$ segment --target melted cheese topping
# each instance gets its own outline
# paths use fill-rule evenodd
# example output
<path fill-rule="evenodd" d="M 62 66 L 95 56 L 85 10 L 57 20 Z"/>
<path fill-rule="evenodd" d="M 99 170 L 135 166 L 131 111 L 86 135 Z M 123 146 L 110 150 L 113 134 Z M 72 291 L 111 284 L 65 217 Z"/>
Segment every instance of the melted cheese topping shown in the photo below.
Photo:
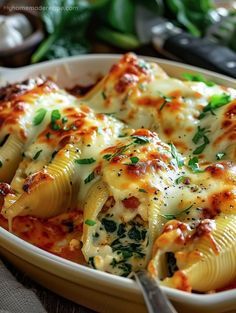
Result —
<path fill-rule="evenodd" d="M 201 82 L 196 82 L 182 81 L 169 77 L 155 64 L 146 63 L 129 54 L 123 57 L 119 64 L 113 67 L 108 75 L 99 83 L 99 88 L 95 88 L 84 98 L 96 111 L 113 113 L 114 116 L 128 124 L 130 127 L 137 128 L 143 127 L 157 132 L 161 139 L 165 142 L 173 142 L 182 154 L 188 155 L 194 153 L 195 149 L 205 143 L 203 138 L 199 139 L 198 142 L 193 142 L 193 138 L 198 131 L 199 127 L 206 130 L 209 142 L 201 153 L 197 153 L 201 159 L 212 161 L 217 159 L 216 155 L 223 152 L 228 154 L 227 159 L 234 159 L 235 155 L 235 108 L 236 90 L 217 85 L 209 86 Z M 199 119 L 201 113 L 215 95 L 228 95 L 229 99 L 226 105 L 216 109 L 211 113 L 207 113 L 205 118 Z"/>

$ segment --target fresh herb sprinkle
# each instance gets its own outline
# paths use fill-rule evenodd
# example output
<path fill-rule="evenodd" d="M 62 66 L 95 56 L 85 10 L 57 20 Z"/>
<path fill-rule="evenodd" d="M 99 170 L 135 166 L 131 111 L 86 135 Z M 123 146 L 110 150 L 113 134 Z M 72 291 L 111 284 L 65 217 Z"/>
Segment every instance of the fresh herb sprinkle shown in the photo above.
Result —
<path fill-rule="evenodd" d="M 87 164 L 91 164 L 97 161 L 93 158 L 87 158 L 85 159 L 77 159 L 76 158 L 75 163 L 84 165 Z"/>
<path fill-rule="evenodd" d="M 194 157 L 190 159 L 188 163 L 189 168 L 190 167 L 194 174 L 195 173 L 201 173 L 205 171 L 202 169 L 200 169 L 198 162 L 198 158 L 196 157 Z"/>
<path fill-rule="evenodd" d="M 45 108 L 41 108 L 37 110 L 36 113 L 36 114 L 33 120 L 33 125 L 36 126 L 40 124 L 41 124 L 44 119 L 46 115 L 47 111 Z"/>
<path fill-rule="evenodd" d="M 179 168 L 183 166 L 184 164 L 184 159 L 181 154 L 178 153 L 175 146 L 173 145 L 175 144 L 169 143 L 169 145 L 171 149 L 171 153 L 172 157 L 176 160 L 177 165 Z"/>
<path fill-rule="evenodd" d="M 217 160 L 221 160 L 225 155 L 225 153 L 224 152 L 220 152 L 216 154 L 216 158 Z"/>
<path fill-rule="evenodd" d="M 86 225 L 90 226 L 94 226 L 96 223 L 96 221 L 89 219 L 88 218 L 85 222 Z"/>
<path fill-rule="evenodd" d="M 95 177 L 95 173 L 93 172 L 91 173 L 84 179 L 84 183 L 86 184 L 92 181 Z"/>
<path fill-rule="evenodd" d="M 39 156 L 43 150 L 42 149 L 38 151 L 37 151 L 33 158 L 33 160 L 37 160 Z"/>
<path fill-rule="evenodd" d="M 199 117 L 199 119 L 201 119 L 205 117 L 207 112 L 209 112 L 213 115 L 216 115 L 214 111 L 215 110 L 227 104 L 231 101 L 231 96 L 225 93 L 221 94 L 219 94 L 213 95 L 210 99 L 209 103 L 204 107 L 202 112 Z"/>

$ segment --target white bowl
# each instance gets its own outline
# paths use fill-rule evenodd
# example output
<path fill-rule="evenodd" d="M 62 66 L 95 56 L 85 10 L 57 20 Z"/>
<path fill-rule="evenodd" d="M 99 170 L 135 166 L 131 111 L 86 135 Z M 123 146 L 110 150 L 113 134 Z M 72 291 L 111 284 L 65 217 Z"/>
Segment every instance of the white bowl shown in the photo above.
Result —
<path fill-rule="evenodd" d="M 78 303 L 100 312 L 111 312 L 115 313 L 126 312 L 134 312 L 139 313 L 147 312 L 141 292 L 134 281 L 130 279 L 115 276 L 94 270 L 50 254 L 24 241 L 1 228 L 0 229 L 0 252 L 12 263 L 26 273 L 36 281 L 44 286 L 65 297 Z M 120 56 L 116 55 L 87 55 L 89 56 L 74 57 L 52 61 L 15 69 L 0 68 L 0 85 L 10 82 L 20 81 L 41 74 L 53 77 L 61 87 L 71 87 L 77 84 L 89 84 L 108 71 L 111 65 L 117 62 Z M 163 288 L 164 291 L 176 307 L 181 313 L 209 313 L 236 312 L 236 289 L 212 294 L 202 295 L 192 294 L 168 288 Z M 218 83 L 236 88 L 236 81 L 226 77 L 215 73 L 178 63 L 154 58 L 145 58 L 160 64 L 169 75 L 181 78 L 182 72 L 197 72 L 203 74 L 209 79 L 213 80 Z"/>

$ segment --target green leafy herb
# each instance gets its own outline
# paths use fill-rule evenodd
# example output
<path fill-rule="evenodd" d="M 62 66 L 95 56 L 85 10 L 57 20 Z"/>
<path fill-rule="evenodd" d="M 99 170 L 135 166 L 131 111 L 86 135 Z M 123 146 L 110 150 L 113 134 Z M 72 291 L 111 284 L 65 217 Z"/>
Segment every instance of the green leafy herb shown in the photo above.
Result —
<path fill-rule="evenodd" d="M 37 151 L 33 158 L 33 160 L 36 160 L 39 156 L 43 150 L 42 149 L 38 151 Z"/>
<path fill-rule="evenodd" d="M 134 164 L 138 163 L 139 162 L 139 158 L 137 157 L 130 157 L 131 163 Z"/>
<path fill-rule="evenodd" d="M 104 159 L 109 161 L 111 159 L 112 155 L 112 154 L 107 154 L 103 156 L 103 160 Z"/>
<path fill-rule="evenodd" d="M 133 50 L 140 47 L 141 43 L 138 38 L 135 31 L 135 16 L 136 6 L 141 4 L 153 13 L 157 15 L 172 19 L 174 23 L 196 36 L 204 35 L 204 33 L 213 22 L 212 16 L 215 12 L 215 8 L 212 4 L 213 0 L 206 0 L 190 1 L 184 0 L 146 1 L 142 0 L 138 1 L 130 0 L 58 0 L 45 0 L 41 3 L 45 8 L 42 12 L 42 19 L 47 32 L 47 36 L 32 56 L 32 62 L 34 63 L 44 59 L 48 59 L 64 57 L 79 54 L 91 52 L 93 46 L 91 42 L 100 39 L 113 46 L 124 49 Z M 231 48 L 235 48 L 234 35 L 230 41 L 230 36 L 227 31 L 227 36 L 224 36 L 225 44 L 231 45 Z M 64 9 L 54 10 L 55 7 Z M 97 29 L 95 34 L 92 30 Z"/>
<path fill-rule="evenodd" d="M 110 4 L 108 8 L 107 17 L 106 16 L 107 21 L 111 27 L 123 33 L 134 33 L 134 27 L 135 9 L 135 5 L 134 1 L 130 0 L 110 0 Z"/>
<path fill-rule="evenodd" d="M 220 152 L 216 154 L 216 158 L 217 160 L 221 160 L 225 155 L 225 153 L 224 152 Z"/>
<path fill-rule="evenodd" d="M 165 106 L 166 104 L 172 101 L 172 97 L 163 96 L 161 97 L 165 100 L 164 101 L 160 108 L 159 107 L 159 111 L 163 111 L 162 110 Z"/>
<path fill-rule="evenodd" d="M 85 159 L 77 159 L 74 161 L 78 164 L 83 164 L 83 165 L 87 164 L 91 164 L 97 161 L 93 158 L 87 158 Z"/>
<path fill-rule="evenodd" d="M 122 223 L 121 224 L 120 223 L 118 227 L 117 234 L 118 236 L 123 238 L 124 235 L 126 231 L 125 229 L 125 225 L 126 224 Z"/>
<path fill-rule="evenodd" d="M 149 143 L 150 141 L 147 137 L 143 136 L 132 135 L 131 137 L 134 139 L 134 144 L 144 145 L 145 144 Z"/>
<path fill-rule="evenodd" d="M 193 151 L 193 154 L 198 155 L 196 154 L 201 154 L 204 150 L 207 145 L 208 143 L 209 145 L 209 141 L 207 137 L 204 137 L 204 143 L 198 147 Z"/>
<path fill-rule="evenodd" d="M 171 142 L 169 145 L 171 149 L 171 153 L 172 157 L 176 160 L 177 165 L 179 168 L 183 166 L 184 164 L 184 159 L 181 154 L 178 153 L 175 147 Z"/>
<path fill-rule="evenodd" d="M 142 239 L 141 234 L 141 233 L 137 227 L 135 226 L 133 226 L 128 232 L 128 237 L 133 240 L 135 241 L 139 241 L 138 242 Z"/>
<path fill-rule="evenodd" d="M 60 119 L 61 117 L 61 115 L 58 109 L 56 109 L 52 111 L 51 116 L 51 122 L 53 123 Z"/>
<path fill-rule="evenodd" d="M 107 218 L 102 218 L 101 222 L 104 227 L 106 231 L 107 232 L 112 233 L 116 231 L 117 229 L 117 225 L 114 221 L 106 219 Z"/>
<path fill-rule="evenodd" d="M 107 98 L 106 93 L 105 95 L 105 91 L 102 91 L 102 96 L 105 101 Z"/>
<path fill-rule="evenodd" d="M 140 46 L 140 42 L 137 37 L 136 35 L 128 33 L 122 33 L 109 28 L 103 26 L 96 31 L 96 36 L 100 39 L 105 41 L 115 46 L 119 46 L 121 48 L 126 50 L 130 50 L 138 48 Z"/>
<path fill-rule="evenodd" d="M 200 140 L 206 136 L 206 134 L 210 132 L 210 131 L 205 128 L 201 128 L 199 125 L 197 128 L 197 131 L 192 139 L 192 140 L 196 145 L 199 141 Z"/>
<path fill-rule="evenodd" d="M 194 173 L 201 173 L 205 171 L 201 169 L 200 168 L 198 162 L 198 158 L 196 157 L 194 157 L 190 159 L 188 163 L 188 165 Z"/>
<path fill-rule="evenodd" d="M 37 110 L 36 113 L 36 114 L 33 120 L 33 125 L 36 126 L 40 124 L 41 124 L 44 119 L 47 112 L 47 110 L 43 108 L 41 108 Z"/>
<path fill-rule="evenodd" d="M 94 226 L 96 223 L 96 221 L 89 219 L 88 218 L 85 222 L 86 225 L 90 226 Z"/>
<path fill-rule="evenodd" d="M 62 122 L 64 125 L 67 121 L 68 123 L 68 119 L 65 115 L 63 118 L 62 116 Z"/>
<path fill-rule="evenodd" d="M 144 189 L 140 188 L 139 191 L 139 192 L 146 193 L 148 192 Z"/>
<path fill-rule="evenodd" d="M 130 144 L 118 147 L 117 151 L 113 154 L 107 154 L 103 156 L 103 159 L 107 159 L 105 160 L 109 161 L 115 157 L 121 155 L 126 151 L 127 151 L 130 146 L 134 144 L 132 143 L 130 143 Z"/>
<path fill-rule="evenodd" d="M 209 112 L 213 115 L 216 115 L 214 111 L 215 110 L 227 104 L 231 101 L 231 96 L 225 93 L 221 94 L 219 94 L 213 95 L 210 99 L 209 103 L 204 108 L 202 112 L 199 117 L 199 119 L 201 119 L 205 117 L 207 112 Z"/>
<path fill-rule="evenodd" d="M 180 183 L 184 182 L 187 177 L 185 176 L 181 176 L 179 177 L 175 180 L 176 184 L 180 184 Z"/>
<path fill-rule="evenodd" d="M 58 152 L 59 151 L 55 150 L 54 151 L 52 154 L 51 159 L 55 159 L 54 158 Z"/>
<path fill-rule="evenodd" d="M 51 116 L 51 128 L 54 130 L 59 130 L 60 128 L 60 127 L 57 123 L 58 119 L 59 121 L 61 117 L 61 115 L 58 109 L 56 109 L 52 111 Z"/>
<path fill-rule="evenodd" d="M 202 82 L 206 84 L 207 86 L 211 87 L 215 85 L 215 83 L 211 81 L 206 79 L 203 75 L 195 73 L 184 73 L 182 74 L 183 78 L 184 78 L 189 81 L 193 81 Z"/>
<path fill-rule="evenodd" d="M 51 133 L 49 132 L 45 135 L 47 139 L 50 139 L 51 135 Z"/>
<path fill-rule="evenodd" d="M 201 128 L 199 125 L 197 131 L 192 139 L 192 141 L 196 144 L 201 140 L 203 140 L 203 144 L 202 144 L 193 151 L 193 154 L 199 154 L 203 152 L 205 148 L 210 142 L 206 134 L 210 132 L 210 131 L 205 128 Z"/>
<path fill-rule="evenodd" d="M 45 58 L 49 59 L 68 56 L 77 54 L 86 53 L 88 52 L 88 50 L 85 33 L 88 26 L 88 22 L 91 15 L 90 11 L 94 6 L 86 0 L 75 1 L 67 0 L 53 0 L 53 4 L 51 0 L 44 0 L 43 4 L 45 9 L 42 12 L 42 18 L 49 36 L 41 43 L 39 47 L 32 56 L 32 62 L 35 63 Z M 60 9 L 57 10 L 53 9 L 56 7 Z"/>
<path fill-rule="evenodd" d="M 122 138 L 127 137 L 127 133 L 123 133 L 125 134 L 120 134 L 119 133 L 118 138 Z"/>
<path fill-rule="evenodd" d="M 90 182 L 94 179 L 95 179 L 95 173 L 94 172 L 90 173 L 84 180 L 85 185 L 86 184 Z"/>
<path fill-rule="evenodd" d="M 182 211 L 176 214 L 166 214 L 160 215 L 163 217 L 168 220 L 171 220 L 176 219 L 180 217 L 184 214 L 188 214 L 193 205 L 191 205 Z"/>

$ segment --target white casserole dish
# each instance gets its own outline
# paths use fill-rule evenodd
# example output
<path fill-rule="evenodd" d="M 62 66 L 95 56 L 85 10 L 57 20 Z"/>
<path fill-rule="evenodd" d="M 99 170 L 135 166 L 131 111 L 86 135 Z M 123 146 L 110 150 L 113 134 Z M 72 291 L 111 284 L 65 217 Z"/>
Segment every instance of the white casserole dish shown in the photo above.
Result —
<path fill-rule="evenodd" d="M 118 277 L 82 266 L 58 257 L 44 251 L 20 239 L 0 227 L 0 253 L 16 266 L 26 273 L 39 283 L 59 294 L 78 303 L 100 312 L 111 312 L 115 313 L 126 312 L 135 312 L 137 313 L 146 312 L 143 298 L 135 282 L 129 279 Z M 120 56 L 116 55 L 91 55 L 87 56 L 75 57 L 52 61 L 15 69 L 10 69 L 0 68 L 0 85 L 4 85 L 7 82 L 12 82 L 21 81 L 27 78 L 34 77 L 41 74 L 53 77 L 56 82 L 62 87 L 71 87 L 77 84 L 90 84 L 103 75 L 109 70 L 110 66 L 116 62 Z M 194 313 L 211 313 L 236 312 L 236 289 L 213 294 L 204 295 L 190 294 L 168 288 L 163 288 L 165 292 L 176 307 L 181 313 L 185 313 L 189 312 Z M 181 73 L 186 72 L 197 72 L 203 74 L 208 78 L 220 84 L 236 88 L 236 84 L 235 80 L 207 71 L 174 62 L 153 58 L 145 58 L 151 61 L 158 62 L 170 76 L 181 77 Z"/>

